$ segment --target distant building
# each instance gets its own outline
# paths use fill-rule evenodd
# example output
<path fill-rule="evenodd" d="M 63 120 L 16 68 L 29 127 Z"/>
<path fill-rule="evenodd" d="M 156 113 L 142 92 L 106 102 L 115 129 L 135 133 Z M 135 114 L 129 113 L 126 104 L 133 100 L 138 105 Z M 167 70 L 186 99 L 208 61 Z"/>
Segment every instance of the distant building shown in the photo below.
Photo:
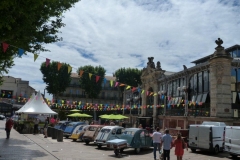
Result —
<path fill-rule="evenodd" d="M 9 76 L 3 76 L 3 83 L 0 87 L 0 102 L 1 100 L 0 107 L 0 114 L 3 114 L 7 116 L 11 116 L 15 110 L 17 110 L 23 106 L 27 101 L 27 99 L 33 94 L 31 93 L 36 93 L 34 87 L 33 89 L 30 85 L 29 87 L 29 81 L 22 80 L 21 78 L 16 78 Z"/>

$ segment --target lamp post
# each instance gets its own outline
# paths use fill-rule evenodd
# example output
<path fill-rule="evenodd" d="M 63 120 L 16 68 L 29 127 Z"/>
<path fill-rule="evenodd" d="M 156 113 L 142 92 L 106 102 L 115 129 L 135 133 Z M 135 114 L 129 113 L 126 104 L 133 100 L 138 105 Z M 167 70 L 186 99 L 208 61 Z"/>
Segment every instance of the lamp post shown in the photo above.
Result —
<path fill-rule="evenodd" d="M 188 100 L 187 95 L 188 97 L 187 92 L 187 87 L 185 86 L 181 86 L 183 87 L 178 87 L 177 90 L 182 91 L 185 93 L 185 111 L 184 116 L 188 116 Z"/>

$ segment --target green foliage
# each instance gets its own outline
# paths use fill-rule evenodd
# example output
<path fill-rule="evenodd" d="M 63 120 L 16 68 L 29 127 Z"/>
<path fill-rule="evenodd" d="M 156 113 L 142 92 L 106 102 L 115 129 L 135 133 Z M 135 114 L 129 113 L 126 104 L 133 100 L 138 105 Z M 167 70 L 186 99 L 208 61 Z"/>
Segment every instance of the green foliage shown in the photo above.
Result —
<path fill-rule="evenodd" d="M 67 115 L 65 111 L 66 110 L 60 109 L 58 111 L 58 118 L 61 120 L 66 120 L 67 119 Z"/>
<path fill-rule="evenodd" d="M 58 96 L 59 93 L 64 92 L 69 85 L 71 81 L 71 70 L 68 74 L 68 67 L 69 65 L 65 63 L 62 63 L 62 65 L 60 69 L 58 71 L 58 62 L 54 62 L 53 60 L 46 68 L 46 62 L 43 62 L 41 65 L 40 71 L 42 72 L 43 76 L 43 81 L 47 84 L 46 89 L 49 94 L 53 94 L 57 96 Z"/>
<path fill-rule="evenodd" d="M 89 98 L 97 98 L 101 91 L 102 87 L 102 85 L 104 78 L 106 70 L 103 67 L 99 66 L 94 67 L 90 65 L 86 65 L 88 66 L 79 67 L 78 69 L 78 73 L 81 71 L 79 70 L 83 70 L 84 72 L 79 82 L 80 82 L 81 88 L 83 88 L 87 94 Z M 100 78 L 96 84 L 96 76 L 100 76 Z M 93 74 L 92 75 L 91 80 L 89 77 L 89 73 Z"/>
<path fill-rule="evenodd" d="M 60 41 L 63 38 L 58 37 L 59 29 L 65 25 L 62 21 L 63 15 L 61 14 L 70 9 L 78 0 L 0 0 L 0 16 L 1 14 L 0 23 L 0 36 L 1 34 L 0 43 L 5 42 L 12 45 L 23 49 L 28 52 L 37 53 L 41 51 L 46 51 L 42 44 L 46 44 Z M 7 69 L 13 67 L 13 59 L 17 52 L 17 48 L 13 47 L 9 47 L 6 53 L 3 53 L 2 47 L 1 45 L 0 54 L 0 76 L 5 73 L 7 73 Z"/>
<path fill-rule="evenodd" d="M 121 68 L 116 71 L 115 70 L 115 75 L 118 82 L 123 83 L 127 85 L 133 86 L 134 87 L 138 87 L 138 85 L 141 85 L 141 78 L 142 70 L 139 70 L 135 68 Z M 124 88 L 125 87 L 120 87 L 123 92 Z"/>

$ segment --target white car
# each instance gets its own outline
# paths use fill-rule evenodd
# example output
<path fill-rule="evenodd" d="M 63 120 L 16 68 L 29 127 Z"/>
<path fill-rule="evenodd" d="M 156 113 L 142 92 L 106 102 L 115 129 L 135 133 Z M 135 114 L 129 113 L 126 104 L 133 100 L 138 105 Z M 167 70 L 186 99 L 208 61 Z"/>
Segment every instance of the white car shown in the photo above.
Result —
<path fill-rule="evenodd" d="M 0 115 L 0 120 L 4 120 L 5 118 L 5 116 L 4 115 Z"/>

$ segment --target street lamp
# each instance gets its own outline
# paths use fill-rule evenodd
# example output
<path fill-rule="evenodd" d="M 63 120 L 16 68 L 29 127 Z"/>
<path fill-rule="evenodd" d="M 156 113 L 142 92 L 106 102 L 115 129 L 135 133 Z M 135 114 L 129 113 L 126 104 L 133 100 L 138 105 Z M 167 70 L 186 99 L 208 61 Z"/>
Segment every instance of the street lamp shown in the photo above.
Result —
<path fill-rule="evenodd" d="M 188 114 L 188 104 L 187 100 L 188 102 L 187 93 L 187 89 L 189 89 L 185 86 L 181 86 L 183 87 L 179 87 L 176 89 L 185 93 L 185 111 L 184 116 L 187 116 Z"/>

